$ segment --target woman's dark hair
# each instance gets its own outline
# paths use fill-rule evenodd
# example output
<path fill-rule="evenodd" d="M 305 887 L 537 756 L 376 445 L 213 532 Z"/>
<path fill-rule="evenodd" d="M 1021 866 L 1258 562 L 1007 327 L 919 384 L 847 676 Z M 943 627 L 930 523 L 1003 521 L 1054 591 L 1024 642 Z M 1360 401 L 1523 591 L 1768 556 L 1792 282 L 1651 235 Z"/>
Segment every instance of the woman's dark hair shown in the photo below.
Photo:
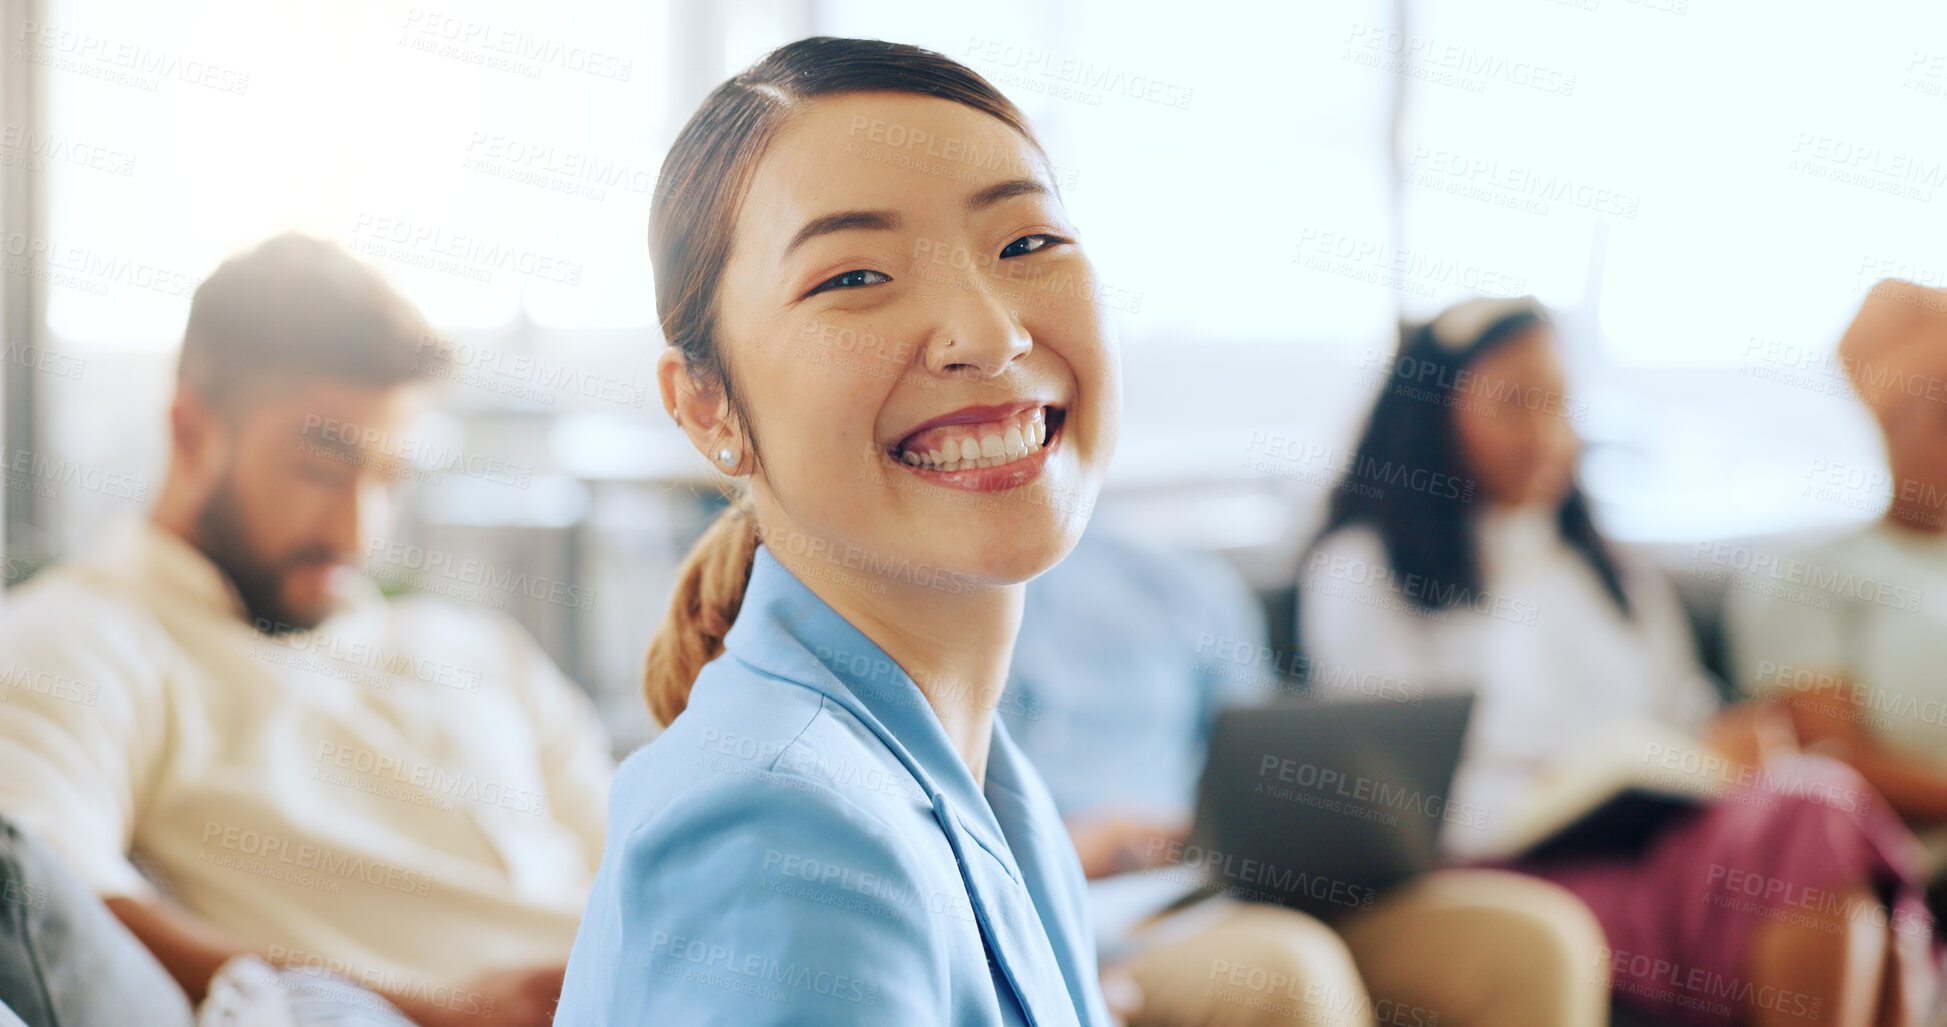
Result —
<path fill-rule="evenodd" d="M 1421 584 L 1408 591 L 1417 608 L 1430 613 L 1479 597 L 1485 586 L 1479 555 L 1478 522 L 1486 498 L 1471 488 L 1374 489 L 1369 482 L 1398 473 L 1432 481 L 1469 482 L 1474 476 L 1459 450 L 1453 416 L 1470 376 L 1461 373 L 1496 348 L 1550 323 L 1546 310 L 1529 297 L 1513 301 L 1470 301 L 1471 310 L 1454 309 L 1422 325 L 1403 325 L 1399 345 L 1351 462 L 1334 487 L 1325 522 L 1311 546 L 1315 550 L 1327 536 L 1343 528 L 1364 524 L 1379 535 L 1395 578 L 1414 575 Z M 1618 607 L 1627 615 L 1631 608 L 1618 567 L 1594 523 L 1584 493 L 1572 482 L 1557 511 L 1556 524 L 1563 540 L 1584 557 Z"/>
<path fill-rule="evenodd" d="M 679 133 L 661 169 L 650 219 L 649 239 L 660 325 L 668 344 L 680 350 L 690 375 L 722 391 L 747 434 L 751 428 L 720 346 L 717 309 L 720 279 L 731 252 L 739 211 L 754 171 L 779 129 L 813 100 L 845 94 L 879 92 L 929 96 L 957 103 L 994 118 L 1016 131 L 1045 162 L 1045 155 L 1018 108 L 980 75 L 936 51 L 876 40 L 813 37 L 782 46 L 713 91 Z M 723 651 L 723 640 L 739 610 L 758 543 L 757 525 L 734 501 L 698 541 L 681 567 L 667 616 L 648 647 L 644 680 L 645 695 L 655 719 L 666 725 L 686 707 L 689 691 L 702 667 Z M 759 454 L 755 438 L 744 439 L 746 450 Z"/>

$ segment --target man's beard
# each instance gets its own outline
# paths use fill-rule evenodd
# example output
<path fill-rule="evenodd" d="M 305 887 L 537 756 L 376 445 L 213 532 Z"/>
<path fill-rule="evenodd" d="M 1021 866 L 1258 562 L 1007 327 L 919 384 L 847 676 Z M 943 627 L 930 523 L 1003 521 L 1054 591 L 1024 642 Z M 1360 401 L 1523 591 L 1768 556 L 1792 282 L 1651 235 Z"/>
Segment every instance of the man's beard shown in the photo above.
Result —
<path fill-rule="evenodd" d="M 291 608 L 283 598 L 281 586 L 292 569 L 308 563 L 333 559 L 336 554 L 320 546 L 305 547 L 280 560 L 265 559 L 252 548 L 250 531 L 239 514 L 240 506 L 232 477 L 227 471 L 196 516 L 199 549 L 229 578 L 241 598 L 246 618 L 258 631 L 272 636 L 315 627 L 330 611 L 301 611 Z"/>

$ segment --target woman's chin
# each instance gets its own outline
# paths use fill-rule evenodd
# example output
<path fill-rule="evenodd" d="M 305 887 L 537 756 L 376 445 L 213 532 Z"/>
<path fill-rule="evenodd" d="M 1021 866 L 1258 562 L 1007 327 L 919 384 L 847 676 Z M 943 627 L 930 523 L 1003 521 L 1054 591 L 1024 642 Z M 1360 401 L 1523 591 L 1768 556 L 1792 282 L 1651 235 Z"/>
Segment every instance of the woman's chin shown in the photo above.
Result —
<path fill-rule="evenodd" d="M 1065 524 L 1013 535 L 999 534 L 987 539 L 970 551 L 979 555 L 968 562 L 968 575 L 999 585 L 1022 583 L 1039 576 L 1059 563 L 1073 547 L 1080 534 L 1079 524 L 1071 532 Z"/>

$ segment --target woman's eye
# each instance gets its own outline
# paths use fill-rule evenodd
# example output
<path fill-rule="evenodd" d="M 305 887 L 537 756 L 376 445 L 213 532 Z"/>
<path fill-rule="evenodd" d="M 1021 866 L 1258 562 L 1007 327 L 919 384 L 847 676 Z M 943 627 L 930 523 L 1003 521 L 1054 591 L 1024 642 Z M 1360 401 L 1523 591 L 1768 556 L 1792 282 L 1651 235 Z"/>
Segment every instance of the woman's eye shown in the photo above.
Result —
<path fill-rule="evenodd" d="M 807 296 L 833 289 L 852 289 L 891 281 L 889 276 L 877 271 L 860 269 L 846 272 L 828 279 L 814 288 Z"/>
<path fill-rule="evenodd" d="M 1004 259 L 1030 254 L 1051 245 L 1066 241 L 1060 237 L 1048 234 L 1036 234 L 1022 237 L 1011 243 L 1001 252 L 1000 257 Z"/>

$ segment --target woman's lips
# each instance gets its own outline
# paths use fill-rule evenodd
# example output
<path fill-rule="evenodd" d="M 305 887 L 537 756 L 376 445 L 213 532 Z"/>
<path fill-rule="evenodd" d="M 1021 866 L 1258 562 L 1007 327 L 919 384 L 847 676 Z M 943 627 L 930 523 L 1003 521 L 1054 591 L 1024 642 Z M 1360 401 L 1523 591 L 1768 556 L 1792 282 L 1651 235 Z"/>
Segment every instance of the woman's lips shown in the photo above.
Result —
<path fill-rule="evenodd" d="M 1027 399 L 1006 404 L 979 404 L 966 406 L 934 418 L 909 429 L 907 439 L 930 429 L 943 426 L 981 423 L 1001 420 L 1051 405 L 1043 400 Z"/>
<path fill-rule="evenodd" d="M 1000 466 L 1029 456 L 1041 448 L 1047 437 L 1047 407 L 1036 405 L 987 420 L 946 423 L 911 434 L 896 447 L 896 457 L 909 465 L 944 471 L 967 470 Z"/>
<path fill-rule="evenodd" d="M 1038 407 L 997 421 L 944 425 L 909 436 L 890 456 L 899 467 L 937 485 L 974 491 L 999 491 L 1023 485 L 1036 478 L 1059 442 L 1065 412 L 1055 407 Z"/>

